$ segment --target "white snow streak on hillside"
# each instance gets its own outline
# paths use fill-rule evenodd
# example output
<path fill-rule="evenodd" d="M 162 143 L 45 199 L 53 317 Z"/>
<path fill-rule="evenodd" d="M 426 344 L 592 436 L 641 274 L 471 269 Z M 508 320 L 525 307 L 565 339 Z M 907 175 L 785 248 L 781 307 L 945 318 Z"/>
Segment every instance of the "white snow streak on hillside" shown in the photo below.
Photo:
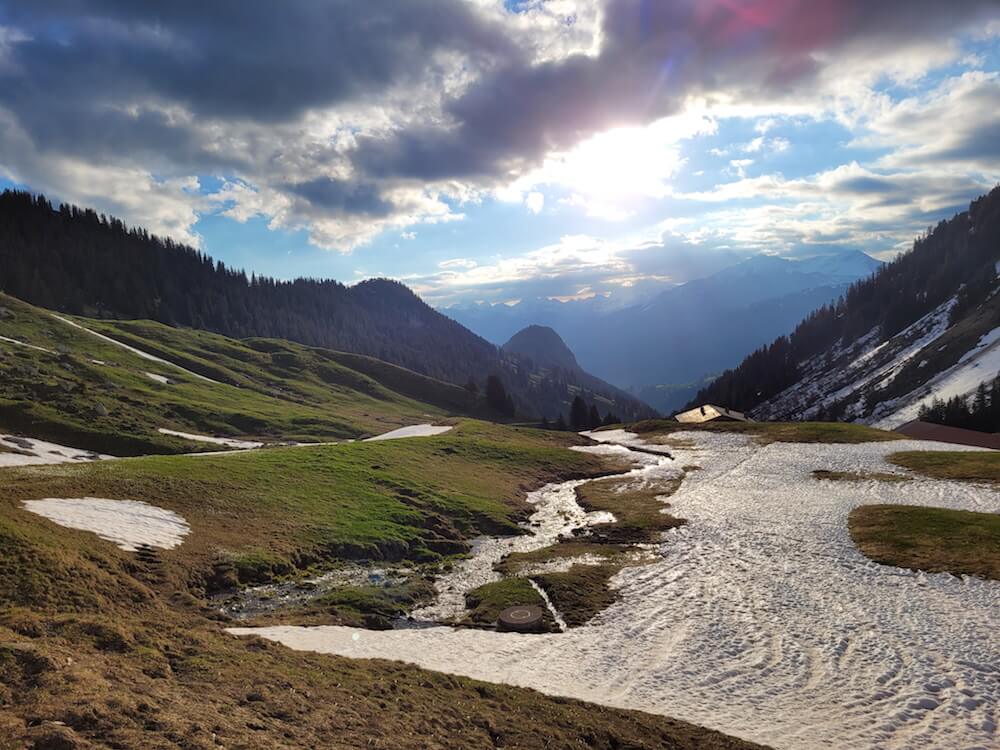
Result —
<path fill-rule="evenodd" d="M 191 376 L 207 382 L 223 385 L 222 383 L 187 369 L 174 363 L 134 347 L 81 325 L 67 318 L 52 313 L 52 317 L 66 324 L 86 332 L 106 342 L 124 349 L 144 359 L 175 368 Z"/>
<path fill-rule="evenodd" d="M 162 375 L 146 371 L 148 372 L 143 373 L 150 379 L 158 383 L 163 384 L 169 384 L 170 382 L 168 378 Z"/>
<path fill-rule="evenodd" d="M 699 447 L 673 450 L 678 463 L 699 465 L 671 498 L 672 511 L 690 523 L 667 534 L 657 563 L 625 570 L 615 578 L 622 599 L 588 625 L 563 634 L 525 635 L 445 628 L 375 632 L 344 627 L 235 629 L 233 633 L 262 635 L 295 648 L 362 658 L 396 658 L 432 669 L 540 689 L 545 692 L 674 716 L 781 748 L 996 748 L 1000 679 L 1000 583 L 875 565 L 856 550 L 846 529 L 849 510 L 865 503 L 917 504 L 1000 512 L 1000 494 L 986 487 L 916 478 L 907 482 L 819 482 L 810 475 L 814 469 L 901 472 L 882 459 L 889 452 L 911 449 L 952 449 L 956 446 L 914 441 L 844 445 L 753 444 L 737 436 L 680 433 Z M 644 469 L 655 478 L 658 465 Z"/>
<path fill-rule="evenodd" d="M 848 406 L 844 417 L 852 420 L 861 416 L 864 405 L 862 390 L 872 385 L 882 388 L 888 385 L 917 354 L 943 335 L 948 330 L 951 310 L 956 300 L 953 297 L 887 341 L 875 345 L 878 332 L 875 328 L 859 339 L 853 347 L 845 348 L 839 345 L 833 349 L 829 358 L 820 355 L 802 364 L 803 377 L 796 383 L 754 409 L 751 416 L 761 419 L 779 419 L 786 418 L 807 419 L 815 417 L 822 408 L 854 396 Z M 840 361 L 849 358 L 846 364 Z"/>
<path fill-rule="evenodd" d="M 162 434 L 178 437 L 197 442 L 201 442 L 221 445 L 236 449 L 243 450 L 259 448 L 263 446 L 264 442 L 242 440 L 233 438 L 227 438 L 182 432 L 165 428 L 158 428 L 158 432 Z"/>
<path fill-rule="evenodd" d="M 109 459 L 113 457 L 31 438 L 27 438 L 0 434 L 0 446 L 16 452 L 0 451 L 0 468 L 14 466 L 43 465 Z"/>
<path fill-rule="evenodd" d="M 48 349 L 21 341 L 16 339 L 4 336 L 0 336 L 0 341 L 35 350 L 50 354 L 56 354 L 53 350 Z"/>
<path fill-rule="evenodd" d="M 454 428 L 451 426 L 437 426 L 429 424 L 420 424 L 400 428 L 372 437 L 366 439 L 365 441 L 376 441 L 397 439 L 413 437 L 426 437 L 433 436 L 447 432 Z"/>
<path fill-rule="evenodd" d="M 86 497 L 73 499 L 55 498 L 23 501 L 24 508 L 65 527 L 92 532 L 99 537 L 115 544 L 123 550 L 133 551 L 144 545 L 168 549 L 178 546 L 191 529 L 185 520 L 174 512 L 140 501 Z"/>
<path fill-rule="evenodd" d="M 918 418 L 920 407 L 937 399 L 945 401 L 953 397 L 971 395 L 983 381 L 991 381 L 1000 371 L 1000 328 L 996 328 L 982 337 L 975 347 L 961 357 L 957 364 L 940 373 L 923 385 L 903 397 L 880 404 L 874 413 L 872 419 L 875 426 L 885 429 L 891 429 Z"/>

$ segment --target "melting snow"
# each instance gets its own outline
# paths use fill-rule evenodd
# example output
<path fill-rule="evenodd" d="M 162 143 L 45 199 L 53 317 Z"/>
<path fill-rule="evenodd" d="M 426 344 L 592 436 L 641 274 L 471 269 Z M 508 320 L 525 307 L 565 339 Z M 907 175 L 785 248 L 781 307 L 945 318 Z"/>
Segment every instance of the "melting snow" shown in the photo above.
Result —
<path fill-rule="evenodd" d="M 143 545 L 168 549 L 178 546 L 190 530 L 186 521 L 174 512 L 136 500 L 119 500 L 85 497 L 74 499 L 52 498 L 24 501 L 25 508 L 62 526 L 91 532 L 127 551 L 134 551 Z"/>
<path fill-rule="evenodd" d="M 918 418 L 920 407 L 936 399 L 947 400 L 954 397 L 971 395 L 981 383 L 992 380 L 1000 371 L 1000 328 L 996 328 L 983 336 L 975 346 L 963 355 L 955 365 L 941 372 L 919 387 L 905 396 L 880 404 L 873 415 L 875 426 L 885 429 L 891 429 Z"/>
<path fill-rule="evenodd" d="M 222 383 L 187 369 L 174 363 L 134 347 L 81 325 L 74 321 L 53 313 L 52 317 L 68 325 L 86 332 L 106 342 L 124 349 L 144 359 L 175 368 L 193 377 L 209 382 L 222 385 Z"/>
<path fill-rule="evenodd" d="M 0 434 L 0 445 L 19 452 L 0 451 L 0 467 L 52 464 L 109 459 L 114 457 L 89 451 L 85 451 L 31 438 L 27 438 Z"/>
<path fill-rule="evenodd" d="M 561 537 L 571 534 L 573 530 L 601 523 L 614 522 L 614 516 L 605 512 L 586 512 L 577 502 L 575 488 L 588 480 L 576 480 L 547 486 L 528 494 L 526 501 L 537 508 L 528 520 L 529 534 L 513 537 L 482 537 L 473 541 L 471 556 L 456 564 L 452 570 L 434 582 L 438 595 L 432 604 L 411 612 L 413 620 L 444 622 L 460 619 L 466 611 L 465 594 L 477 587 L 500 580 L 502 576 L 494 570 L 494 566 L 510 553 L 532 551 L 552 545 Z M 577 447 L 577 451 L 595 452 L 593 447 Z"/>
<path fill-rule="evenodd" d="M 16 345 L 51 354 L 55 354 L 56 353 L 52 350 L 31 344 L 26 343 L 19 340 L 0 335 L 0 341 L 2 341 Z"/>
<path fill-rule="evenodd" d="M 170 382 L 168 378 L 164 376 L 157 374 L 149 372 L 143 373 L 149 378 L 154 381 L 158 383 L 165 384 L 169 384 Z"/>
<path fill-rule="evenodd" d="M 437 426 L 429 424 L 421 424 L 404 427 L 394 430 L 372 437 L 366 439 L 366 441 L 375 441 L 396 439 L 414 437 L 424 437 L 437 435 L 453 430 L 452 426 Z"/>
<path fill-rule="evenodd" d="M 242 450 L 259 448 L 263 446 L 264 442 L 249 441 L 232 438 L 216 437 L 205 435 L 195 434 L 163 428 L 158 428 L 159 433 L 182 438 L 197 442 L 202 442 L 220 445 Z"/>
<path fill-rule="evenodd" d="M 877 344 L 878 328 L 874 328 L 848 348 L 840 345 L 832 349 L 829 356 L 819 355 L 802 364 L 803 376 L 799 381 L 754 409 L 751 415 L 760 419 L 771 420 L 792 418 L 807 419 L 816 417 L 821 409 L 841 400 L 850 399 L 845 415 L 848 420 L 862 416 L 865 407 L 863 390 L 874 385 L 882 389 L 892 382 L 905 365 L 948 330 L 951 310 L 956 302 L 955 298 L 951 298 L 887 341 Z"/>
<path fill-rule="evenodd" d="M 621 600 L 589 624 L 562 634 L 525 635 L 443 627 L 377 632 L 344 627 L 283 627 L 230 630 L 277 640 L 293 648 L 354 657 L 400 659 L 428 668 L 607 704 L 671 715 L 781 748 L 975 748 L 996 747 L 1000 680 L 1000 582 L 921 573 L 875 564 L 856 551 L 846 528 L 849 510 L 866 503 L 917 504 L 1000 512 L 1000 495 L 987 487 L 918 478 L 908 482 L 822 483 L 810 476 L 814 469 L 872 472 L 901 471 L 883 459 L 897 450 L 956 450 L 956 446 L 914 441 L 844 445 L 755 444 L 739 436 L 683 433 L 697 448 L 672 448 L 678 465 L 697 463 L 703 470 L 689 474 L 671 501 L 673 511 L 690 523 L 668 533 L 653 564 L 624 570 L 614 579 Z M 668 467 L 655 463 L 637 470 L 652 479 Z"/>

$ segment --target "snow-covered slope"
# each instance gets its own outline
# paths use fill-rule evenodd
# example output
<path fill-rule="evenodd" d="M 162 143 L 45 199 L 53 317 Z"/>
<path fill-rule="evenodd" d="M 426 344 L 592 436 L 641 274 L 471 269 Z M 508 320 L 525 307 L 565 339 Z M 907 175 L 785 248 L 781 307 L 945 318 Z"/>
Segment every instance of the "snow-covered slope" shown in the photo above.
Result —
<path fill-rule="evenodd" d="M 917 418 L 921 406 L 935 400 L 972 394 L 981 383 L 992 381 L 1000 370 L 1000 298 L 995 294 L 983 307 L 959 321 L 951 321 L 955 298 L 950 299 L 894 336 L 880 343 L 877 327 L 853 342 L 839 342 L 830 350 L 803 363 L 799 381 L 754 409 L 752 417 L 768 420 L 833 417 L 872 424 L 889 430 Z"/>

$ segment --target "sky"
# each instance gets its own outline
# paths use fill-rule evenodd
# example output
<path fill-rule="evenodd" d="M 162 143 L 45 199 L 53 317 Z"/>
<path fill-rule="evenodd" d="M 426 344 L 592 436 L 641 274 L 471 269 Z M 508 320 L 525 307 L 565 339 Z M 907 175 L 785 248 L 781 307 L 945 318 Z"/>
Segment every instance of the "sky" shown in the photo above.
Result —
<path fill-rule="evenodd" d="M 197 247 L 232 266 L 280 278 L 326 277 L 350 283 L 378 275 L 401 279 L 436 306 L 542 297 L 623 299 L 697 278 L 758 252 L 797 257 L 860 250 L 885 260 L 908 247 L 917 235 L 1000 182 L 1000 2 L 993 0 L 323 0 L 244 1 L 0 0 L 0 183 L 96 209 Z"/>

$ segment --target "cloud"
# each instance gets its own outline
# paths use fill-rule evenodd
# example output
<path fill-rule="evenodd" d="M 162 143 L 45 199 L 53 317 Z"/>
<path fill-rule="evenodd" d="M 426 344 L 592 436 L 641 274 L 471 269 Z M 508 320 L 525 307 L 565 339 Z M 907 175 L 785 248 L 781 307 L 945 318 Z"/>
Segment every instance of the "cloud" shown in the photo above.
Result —
<path fill-rule="evenodd" d="M 403 279 L 426 299 L 439 306 L 466 301 L 502 302 L 512 298 L 579 298 L 582 289 L 587 296 L 609 296 L 616 298 L 641 288 L 654 291 L 709 274 L 746 257 L 746 253 L 731 249 L 707 234 L 686 236 L 665 228 L 648 235 L 640 234 L 613 240 L 584 235 L 565 235 L 557 242 L 522 254 L 501 257 L 489 263 L 455 259 L 438 263 L 439 272 L 429 274 L 415 274 Z"/>
<path fill-rule="evenodd" d="M 769 131 L 766 118 L 797 111 L 815 116 L 835 108 L 849 122 L 866 121 L 885 142 L 903 132 L 905 145 L 884 161 L 926 158 L 983 169 L 996 154 L 996 139 L 984 114 L 996 108 L 985 80 L 971 80 L 943 94 L 962 106 L 983 95 L 980 117 L 954 123 L 955 132 L 930 145 L 924 137 L 938 113 L 931 99 L 893 105 L 870 89 L 882 77 L 912 83 L 932 66 L 964 56 L 949 40 L 960 31 L 993 29 L 997 11 L 992 0 L 659 0 L 528 0 L 514 5 L 498 0 L 286 0 L 280 3 L 222 0 L 213 3 L 50 0 L 6 5 L 0 18 L 0 172 L 61 197 L 116 211 L 185 240 L 197 241 L 192 228 L 201 212 L 214 209 L 239 220 L 260 215 L 274 228 L 304 229 L 320 247 L 350 251 L 388 230 L 460 218 L 462 207 L 515 185 L 520 195 L 543 194 L 542 185 L 579 183 L 578 159 L 609 133 L 650 138 L 641 159 L 630 162 L 627 180 L 610 146 L 600 179 L 569 191 L 568 203 L 593 216 L 630 217 L 635 201 L 662 198 L 683 163 L 677 144 L 656 127 L 662 121 L 712 123 L 727 113 L 761 112 L 760 139 Z M 223 188 L 207 198 L 190 188 L 196 175 L 222 176 Z M 90 170 L 107 173 L 90 188 L 77 176 Z M 751 148 L 779 150 L 781 139 L 754 140 Z M 143 200 L 132 200 L 123 187 L 129 174 Z M 534 211 L 541 201 L 530 197 L 524 209 Z M 614 196 L 601 182 L 618 183 Z"/>
<path fill-rule="evenodd" d="M 536 214 L 540 213 L 544 206 L 545 199 L 543 194 L 534 190 L 533 192 L 529 193 L 525 199 L 525 206 L 531 213 Z"/>

